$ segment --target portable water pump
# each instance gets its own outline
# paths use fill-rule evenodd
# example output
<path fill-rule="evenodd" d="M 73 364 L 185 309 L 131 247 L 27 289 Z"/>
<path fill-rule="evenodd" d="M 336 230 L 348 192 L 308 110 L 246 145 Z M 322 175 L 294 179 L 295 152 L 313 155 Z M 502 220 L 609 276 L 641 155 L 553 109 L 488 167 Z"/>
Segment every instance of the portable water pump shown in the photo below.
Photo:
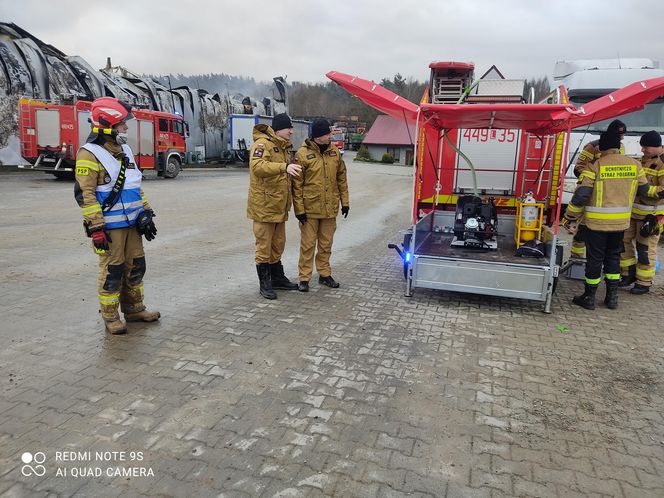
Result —
<path fill-rule="evenodd" d="M 497 213 L 493 197 L 489 197 L 488 202 L 484 203 L 480 197 L 468 195 L 460 197 L 457 202 L 454 226 L 454 237 L 451 243 L 452 247 L 463 247 L 477 249 L 497 249 L 497 242 L 495 237 L 497 230 Z"/>

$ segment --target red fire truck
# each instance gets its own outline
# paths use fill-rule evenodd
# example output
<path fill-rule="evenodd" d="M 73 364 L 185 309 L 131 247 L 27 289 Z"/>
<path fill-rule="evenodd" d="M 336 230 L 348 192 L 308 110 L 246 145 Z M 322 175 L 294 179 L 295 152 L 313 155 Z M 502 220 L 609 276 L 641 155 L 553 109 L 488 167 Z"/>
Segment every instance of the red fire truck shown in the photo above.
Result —
<path fill-rule="evenodd" d="M 91 102 L 79 101 L 68 103 L 56 103 L 47 101 L 30 99 L 20 99 L 18 105 L 21 154 L 31 165 L 24 168 L 41 170 L 53 174 L 59 178 L 72 178 L 74 169 L 76 154 L 80 146 L 85 143 L 91 129 L 89 121 Z M 181 116 L 173 114 L 143 109 L 132 109 L 135 119 L 128 121 L 128 142 L 141 169 L 155 169 L 160 177 L 175 178 L 184 163 L 186 124 Z"/>
<path fill-rule="evenodd" d="M 335 71 L 327 73 L 328 77 L 369 105 L 393 117 L 416 125 L 416 158 L 413 185 L 412 226 L 406 233 L 401 249 L 391 244 L 402 255 L 406 280 L 405 296 L 410 296 L 417 287 L 541 301 L 545 312 L 550 312 L 556 280 L 563 264 L 563 244 L 558 238 L 564 170 L 567 162 L 570 130 L 640 109 L 647 103 L 664 95 L 664 77 L 639 81 L 575 108 L 568 102 L 565 87 L 561 86 L 541 103 L 526 103 L 522 97 L 523 81 L 518 89 L 514 80 L 475 80 L 472 62 L 432 62 L 430 82 L 418 106 L 370 81 Z"/>

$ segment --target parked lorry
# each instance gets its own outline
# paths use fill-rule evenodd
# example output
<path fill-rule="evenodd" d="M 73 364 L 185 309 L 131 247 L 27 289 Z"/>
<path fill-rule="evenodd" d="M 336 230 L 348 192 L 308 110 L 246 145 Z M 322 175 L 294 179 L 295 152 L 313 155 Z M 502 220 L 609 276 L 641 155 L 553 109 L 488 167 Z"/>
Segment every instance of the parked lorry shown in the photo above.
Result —
<path fill-rule="evenodd" d="M 235 155 L 237 159 L 245 163 L 249 163 L 249 150 L 253 142 L 253 129 L 256 124 L 264 124 L 271 125 L 273 116 L 267 116 L 247 114 L 231 114 L 229 121 L 229 148 Z M 292 119 L 294 131 L 291 141 L 295 150 L 301 146 L 310 133 L 310 122 L 305 120 Z"/>
<path fill-rule="evenodd" d="M 595 59 L 560 61 L 554 65 L 554 83 L 565 87 L 571 104 L 578 107 L 630 84 L 639 81 L 664 76 L 664 69 L 660 68 L 660 62 L 645 58 L 624 58 L 620 59 Z M 640 135 L 653 129 L 664 135 L 664 98 L 661 97 L 646 104 L 642 109 L 618 117 L 626 124 L 627 133 L 623 139 L 623 145 L 626 154 L 633 157 L 641 157 L 641 148 L 639 144 Z M 568 204 L 576 186 L 577 179 L 573 173 L 575 163 L 579 154 L 587 143 L 599 139 L 599 135 L 605 131 L 612 118 L 595 122 L 573 130 L 570 135 L 569 154 L 565 177 L 563 204 Z"/>
<path fill-rule="evenodd" d="M 78 150 L 86 141 L 91 129 L 89 121 L 91 102 L 81 100 L 68 103 L 29 99 L 20 99 L 18 105 L 21 154 L 31 164 L 25 168 L 41 170 L 61 178 L 73 177 L 76 155 Z M 187 125 L 180 115 L 144 109 L 132 109 L 134 119 L 127 121 L 128 128 L 128 140 L 140 169 L 145 170 L 156 170 L 159 176 L 174 178 L 178 175 L 184 162 L 185 144 L 187 133 Z"/>

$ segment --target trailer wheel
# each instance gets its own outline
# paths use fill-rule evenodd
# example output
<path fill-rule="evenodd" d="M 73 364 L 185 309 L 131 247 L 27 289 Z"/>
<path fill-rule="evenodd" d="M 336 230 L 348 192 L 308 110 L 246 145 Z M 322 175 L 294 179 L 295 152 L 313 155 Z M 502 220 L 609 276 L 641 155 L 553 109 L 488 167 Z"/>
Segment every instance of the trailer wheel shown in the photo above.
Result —
<path fill-rule="evenodd" d="M 175 155 L 169 157 L 164 174 L 164 178 L 173 178 L 177 177 L 181 169 L 180 162 Z"/>

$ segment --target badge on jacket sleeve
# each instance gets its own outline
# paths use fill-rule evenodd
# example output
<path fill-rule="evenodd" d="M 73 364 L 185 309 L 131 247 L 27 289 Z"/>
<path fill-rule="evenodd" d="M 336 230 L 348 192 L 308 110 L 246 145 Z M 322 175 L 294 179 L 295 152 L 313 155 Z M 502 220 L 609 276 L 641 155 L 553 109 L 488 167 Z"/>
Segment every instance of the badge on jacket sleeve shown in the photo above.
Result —
<path fill-rule="evenodd" d="M 258 158 L 262 158 L 264 153 L 264 145 L 262 144 L 256 144 L 256 146 L 253 153 L 253 157 Z"/>
<path fill-rule="evenodd" d="M 306 157 L 308 160 L 313 159 L 315 158 L 315 154 L 308 154 Z"/>

